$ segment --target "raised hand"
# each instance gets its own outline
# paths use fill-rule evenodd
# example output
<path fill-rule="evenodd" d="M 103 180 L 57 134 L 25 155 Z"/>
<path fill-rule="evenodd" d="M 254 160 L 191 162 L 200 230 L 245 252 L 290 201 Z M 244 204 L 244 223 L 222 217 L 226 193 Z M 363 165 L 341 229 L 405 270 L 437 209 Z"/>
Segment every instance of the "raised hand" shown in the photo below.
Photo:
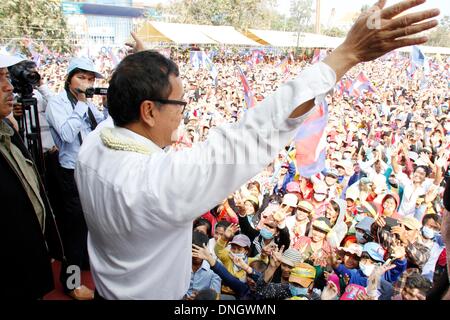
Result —
<path fill-rule="evenodd" d="M 146 49 L 142 40 L 133 32 L 131 32 L 131 36 L 132 36 L 135 42 L 134 43 L 128 42 L 124 44 L 129 47 L 130 47 L 128 54 L 130 54 L 146 50 Z"/>
<path fill-rule="evenodd" d="M 272 242 L 267 245 L 264 246 L 261 251 L 261 254 L 267 256 L 271 256 L 271 255 L 273 251 L 277 246 L 275 243 Z"/>
<path fill-rule="evenodd" d="M 223 237 L 227 240 L 231 240 L 235 234 L 239 229 L 239 225 L 237 224 L 231 224 L 225 231 L 223 235 Z"/>
<path fill-rule="evenodd" d="M 406 243 L 407 241 L 406 234 L 406 230 L 403 226 L 399 225 L 401 226 L 396 226 L 392 227 L 391 232 L 391 233 L 396 234 L 398 234 L 401 241 L 401 242 Z"/>
<path fill-rule="evenodd" d="M 276 248 L 272 251 L 271 257 L 270 260 L 270 264 L 273 268 L 277 269 L 281 264 L 282 254 L 284 251 L 284 244 L 280 249 Z"/>
<path fill-rule="evenodd" d="M 250 267 L 249 266 L 242 258 L 234 256 L 231 252 L 229 255 L 229 256 L 233 261 L 234 264 L 240 268 L 244 270 L 246 270 Z"/>
<path fill-rule="evenodd" d="M 192 244 L 192 256 L 198 258 L 202 259 L 207 260 L 210 258 L 212 258 L 212 256 L 207 247 L 204 244 L 204 247 L 201 247 L 194 244 Z"/>
<path fill-rule="evenodd" d="M 391 257 L 395 259 L 404 259 L 406 255 L 405 248 L 404 246 L 400 245 L 394 245 L 392 246 L 391 247 Z"/>
<path fill-rule="evenodd" d="M 359 17 L 347 35 L 344 45 L 350 49 L 348 52 L 353 55 L 357 62 L 369 61 L 377 58 L 391 51 L 402 47 L 414 45 L 419 45 L 427 42 L 428 38 L 424 37 L 404 38 L 408 36 L 414 35 L 437 26 L 438 22 L 434 20 L 423 22 L 428 19 L 438 16 L 440 12 L 438 9 L 433 9 L 405 15 L 398 17 L 398 15 L 409 9 L 423 4 L 426 0 L 406 0 L 384 9 L 387 0 L 380 0 L 370 9 Z"/>
<path fill-rule="evenodd" d="M 382 228 L 386 225 L 385 219 L 381 216 L 379 216 L 376 220 L 375 222 L 377 226 L 378 225 L 381 229 Z"/>

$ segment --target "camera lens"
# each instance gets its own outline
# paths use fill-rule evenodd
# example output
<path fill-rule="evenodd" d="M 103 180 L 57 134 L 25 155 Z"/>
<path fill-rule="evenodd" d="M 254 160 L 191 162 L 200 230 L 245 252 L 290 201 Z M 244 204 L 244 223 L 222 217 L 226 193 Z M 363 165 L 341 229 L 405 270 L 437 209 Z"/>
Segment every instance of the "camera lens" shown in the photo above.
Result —
<path fill-rule="evenodd" d="M 24 79 L 33 86 L 38 84 L 41 78 L 39 74 L 40 73 L 34 72 L 30 72 L 26 70 L 22 72 L 23 79 Z"/>

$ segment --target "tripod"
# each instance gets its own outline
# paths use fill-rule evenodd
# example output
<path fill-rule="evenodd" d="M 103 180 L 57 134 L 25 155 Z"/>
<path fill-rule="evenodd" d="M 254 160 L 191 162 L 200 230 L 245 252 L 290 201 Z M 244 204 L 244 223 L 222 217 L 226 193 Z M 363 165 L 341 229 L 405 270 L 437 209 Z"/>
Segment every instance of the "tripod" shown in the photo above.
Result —
<path fill-rule="evenodd" d="M 19 124 L 19 133 L 22 138 L 36 165 L 38 171 L 43 181 L 45 181 L 45 170 L 44 157 L 42 145 L 41 134 L 38 109 L 37 104 L 37 99 L 30 95 L 21 95 L 17 101 L 22 104 L 23 112 L 22 117 L 16 118 Z"/>

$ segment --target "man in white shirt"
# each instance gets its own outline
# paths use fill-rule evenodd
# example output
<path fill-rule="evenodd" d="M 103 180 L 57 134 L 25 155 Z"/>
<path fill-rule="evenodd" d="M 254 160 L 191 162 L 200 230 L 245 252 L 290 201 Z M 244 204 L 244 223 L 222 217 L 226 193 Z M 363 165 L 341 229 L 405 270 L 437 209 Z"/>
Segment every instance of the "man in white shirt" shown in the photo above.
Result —
<path fill-rule="evenodd" d="M 381 29 L 368 28 L 368 20 L 372 13 L 383 7 L 386 1 L 381 1 L 368 12 L 361 15 L 342 45 L 321 62 L 302 72 L 298 78 L 289 82 L 254 108 L 247 111 L 240 121 L 211 130 L 207 140 L 188 149 L 177 152 L 164 150 L 177 136 L 176 132 L 184 113 L 183 88 L 177 66 L 170 60 L 155 52 L 145 51 L 128 56 L 117 67 L 111 79 L 108 94 L 109 111 L 116 127 L 96 130 L 85 139 L 77 159 L 75 176 L 89 231 L 88 241 L 91 269 L 99 296 L 108 299 L 181 299 L 189 286 L 191 266 L 192 221 L 218 203 L 266 167 L 283 147 L 294 137 L 297 129 L 316 104 L 320 103 L 341 77 L 351 68 L 360 62 L 375 59 L 396 48 L 426 42 L 427 38 L 395 39 L 434 27 L 437 21 L 415 26 L 409 25 L 440 14 L 438 10 L 393 19 L 396 15 L 424 1 L 403 1 L 381 11 Z M 257 161 L 246 160 L 245 154 L 257 153 Z"/>

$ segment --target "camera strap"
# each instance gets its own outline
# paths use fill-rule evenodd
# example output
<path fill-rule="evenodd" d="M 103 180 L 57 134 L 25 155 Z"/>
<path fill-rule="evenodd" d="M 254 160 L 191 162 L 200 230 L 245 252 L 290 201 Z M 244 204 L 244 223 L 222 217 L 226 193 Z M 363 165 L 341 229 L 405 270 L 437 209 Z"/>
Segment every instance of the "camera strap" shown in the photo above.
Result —
<path fill-rule="evenodd" d="M 81 132 L 78 132 L 78 139 L 81 146 L 82 144 L 83 139 L 82 141 L 82 139 Z M 69 97 L 69 95 L 68 93 L 69 100 L 71 103 L 73 110 L 75 107 L 75 101 Z"/>
<path fill-rule="evenodd" d="M 92 111 L 88 105 L 88 110 L 87 112 L 89 120 L 89 122 L 92 132 L 96 128 L 98 124 Z M 67 93 L 69 100 L 71 103 L 73 109 L 74 109 L 77 102 L 75 98 L 70 92 L 69 90 Z M 78 135 L 78 137 L 80 144 L 81 145 L 83 141 L 82 139 L 81 132 L 79 132 Z"/>
<path fill-rule="evenodd" d="M 88 115 L 90 122 L 91 130 L 94 131 L 98 124 L 93 113 L 89 107 L 88 108 Z"/>

